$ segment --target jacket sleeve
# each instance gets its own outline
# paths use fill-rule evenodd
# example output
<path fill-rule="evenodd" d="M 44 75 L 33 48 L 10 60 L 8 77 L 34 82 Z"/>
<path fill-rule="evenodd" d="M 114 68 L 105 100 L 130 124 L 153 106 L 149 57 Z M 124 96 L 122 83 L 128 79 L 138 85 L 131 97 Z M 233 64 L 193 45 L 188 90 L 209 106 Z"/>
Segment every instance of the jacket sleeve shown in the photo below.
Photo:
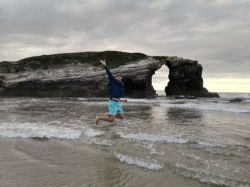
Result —
<path fill-rule="evenodd" d="M 104 67 L 108 75 L 109 80 L 113 80 L 111 81 L 117 80 L 115 78 L 107 66 Z"/>
<path fill-rule="evenodd" d="M 109 80 L 114 82 L 120 86 L 123 86 L 123 84 L 114 77 L 112 73 L 106 65 L 105 67 L 104 67 L 108 75 Z"/>

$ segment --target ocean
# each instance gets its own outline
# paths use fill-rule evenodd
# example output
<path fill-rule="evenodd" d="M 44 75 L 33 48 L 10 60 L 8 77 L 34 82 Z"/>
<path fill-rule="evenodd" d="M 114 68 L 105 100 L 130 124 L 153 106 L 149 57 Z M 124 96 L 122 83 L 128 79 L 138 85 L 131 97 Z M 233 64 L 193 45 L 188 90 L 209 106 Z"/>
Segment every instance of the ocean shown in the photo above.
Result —
<path fill-rule="evenodd" d="M 174 99 L 161 96 L 154 99 L 137 99 L 127 98 L 128 103 L 122 103 L 124 111 L 124 120 L 118 120 L 113 123 L 102 122 L 96 127 L 95 122 L 96 115 L 104 115 L 107 111 L 107 99 L 97 98 L 11 98 L 0 97 L 0 181 L 7 186 L 51 186 L 192 186 L 236 186 L 245 187 L 250 186 L 250 93 L 220 93 L 221 98 L 212 98 Z"/>

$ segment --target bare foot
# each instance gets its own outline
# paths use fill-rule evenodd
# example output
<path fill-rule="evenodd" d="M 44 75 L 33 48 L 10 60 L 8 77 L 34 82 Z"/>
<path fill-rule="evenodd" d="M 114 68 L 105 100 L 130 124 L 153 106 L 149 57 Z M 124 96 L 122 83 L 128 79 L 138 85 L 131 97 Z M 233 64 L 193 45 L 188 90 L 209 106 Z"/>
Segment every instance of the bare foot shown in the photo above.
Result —
<path fill-rule="evenodd" d="M 99 117 L 97 116 L 95 120 L 96 125 L 98 125 L 99 121 Z"/>

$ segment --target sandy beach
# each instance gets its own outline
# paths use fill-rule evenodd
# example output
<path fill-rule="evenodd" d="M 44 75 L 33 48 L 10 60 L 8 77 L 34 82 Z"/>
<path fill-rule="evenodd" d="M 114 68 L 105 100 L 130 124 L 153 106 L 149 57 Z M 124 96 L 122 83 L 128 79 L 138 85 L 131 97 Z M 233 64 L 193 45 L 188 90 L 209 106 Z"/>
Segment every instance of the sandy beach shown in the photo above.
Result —
<path fill-rule="evenodd" d="M 50 140 L 40 141 L 29 139 L 17 139 L 1 138 L 0 145 L 0 174 L 1 186 L 11 186 L 30 187 L 34 186 L 38 187 L 47 186 L 126 186 L 197 186 L 206 186 L 194 181 L 179 177 L 173 173 L 165 171 L 157 172 L 135 167 L 131 165 L 122 164 L 117 160 L 101 146 L 90 146 L 83 143 L 79 143 L 72 141 Z"/>

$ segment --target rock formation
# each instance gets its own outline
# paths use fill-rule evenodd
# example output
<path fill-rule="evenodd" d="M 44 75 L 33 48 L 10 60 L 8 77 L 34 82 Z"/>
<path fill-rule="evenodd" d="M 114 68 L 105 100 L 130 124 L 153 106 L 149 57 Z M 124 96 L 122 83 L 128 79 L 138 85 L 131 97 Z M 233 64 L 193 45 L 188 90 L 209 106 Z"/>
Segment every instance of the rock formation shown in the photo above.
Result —
<path fill-rule="evenodd" d="M 45 55 L 23 59 L 19 61 L 11 62 L 4 61 L 0 63 L 0 96 L 26 96 L 49 97 L 104 97 L 108 96 L 108 85 L 106 72 L 100 67 L 99 59 L 105 58 L 109 66 L 115 75 L 119 74 L 123 75 L 125 88 L 125 96 L 130 97 L 155 97 L 156 93 L 152 86 L 152 76 L 162 65 L 166 64 L 169 68 L 169 77 L 170 81 L 166 89 L 166 95 L 191 95 L 203 97 L 217 97 L 218 95 L 209 93 L 203 86 L 202 76 L 201 78 L 202 68 L 196 61 L 188 60 L 177 57 L 165 57 L 149 56 L 139 53 L 129 53 L 114 51 L 105 51 L 103 52 L 91 52 L 73 53 L 49 55 Z"/>
<path fill-rule="evenodd" d="M 165 91 L 166 95 L 181 95 L 188 96 L 207 97 L 218 97 L 220 96 L 216 93 L 211 93 L 210 91 L 209 93 L 207 89 L 203 87 L 202 70 L 202 66 L 197 62 L 199 61 L 188 60 L 190 59 L 175 58 L 177 59 L 170 59 L 172 60 L 167 59 L 165 64 L 169 69 L 169 80 L 168 84 L 165 88 Z"/>

